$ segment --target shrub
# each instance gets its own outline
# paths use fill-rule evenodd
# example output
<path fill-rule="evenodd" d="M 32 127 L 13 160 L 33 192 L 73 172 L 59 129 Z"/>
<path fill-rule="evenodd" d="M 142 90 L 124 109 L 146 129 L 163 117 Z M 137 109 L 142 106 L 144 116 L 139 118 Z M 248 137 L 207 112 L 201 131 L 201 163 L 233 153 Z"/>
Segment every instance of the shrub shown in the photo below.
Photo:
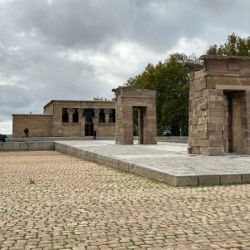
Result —
<path fill-rule="evenodd" d="M 8 135 L 0 134 L 0 142 L 6 142 L 7 136 Z"/>

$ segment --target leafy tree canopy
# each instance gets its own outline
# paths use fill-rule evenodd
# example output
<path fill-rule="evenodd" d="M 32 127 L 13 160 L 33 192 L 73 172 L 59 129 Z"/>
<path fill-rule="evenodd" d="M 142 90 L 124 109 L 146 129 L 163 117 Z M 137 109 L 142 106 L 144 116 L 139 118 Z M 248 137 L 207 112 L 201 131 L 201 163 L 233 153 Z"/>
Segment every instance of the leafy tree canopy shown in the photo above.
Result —
<path fill-rule="evenodd" d="M 250 56 L 250 37 L 245 38 L 241 38 L 233 33 L 232 34 L 228 36 L 227 42 L 224 44 L 219 46 L 215 44 L 209 47 L 206 54 L 211 55 L 219 55 L 238 56 Z"/>
<path fill-rule="evenodd" d="M 158 134 L 161 135 L 165 129 L 170 129 L 172 135 L 179 135 L 181 130 L 183 135 L 188 133 L 188 117 L 189 89 L 188 68 L 184 65 L 195 66 L 195 63 L 199 62 L 195 55 L 189 57 L 184 54 L 180 54 L 176 53 L 168 57 L 166 61 L 160 62 L 156 65 L 148 64 L 143 72 L 127 81 L 126 85 L 138 88 L 144 88 L 156 90 L 157 96 L 156 102 L 157 114 L 157 120 Z M 227 55 L 250 56 L 250 37 L 244 38 L 237 36 L 234 33 L 229 35 L 226 43 L 219 46 L 215 44 L 209 47 L 206 54 L 211 55 Z"/>
<path fill-rule="evenodd" d="M 0 142 L 6 142 L 6 139 L 9 137 L 7 135 L 1 134 L 0 135 Z"/>
<path fill-rule="evenodd" d="M 170 129 L 172 135 L 179 135 L 181 130 L 183 134 L 187 134 L 188 128 L 188 106 L 189 88 L 188 71 L 183 64 L 188 61 L 194 61 L 195 57 L 188 57 L 183 54 L 173 54 L 164 62 L 160 62 L 156 65 L 148 64 L 143 72 L 127 81 L 126 85 L 138 88 L 156 90 L 157 96 L 156 101 L 158 134 L 162 134 L 165 129 Z"/>

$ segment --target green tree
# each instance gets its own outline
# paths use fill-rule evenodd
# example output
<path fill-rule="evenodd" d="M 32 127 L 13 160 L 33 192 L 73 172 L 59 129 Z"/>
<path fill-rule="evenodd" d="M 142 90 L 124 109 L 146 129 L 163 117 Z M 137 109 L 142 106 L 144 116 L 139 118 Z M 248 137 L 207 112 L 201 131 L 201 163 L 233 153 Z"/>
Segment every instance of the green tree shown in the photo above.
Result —
<path fill-rule="evenodd" d="M 219 55 L 238 56 L 250 56 L 250 37 L 245 38 L 241 38 L 233 33 L 232 34 L 228 36 L 227 41 L 225 44 L 219 46 L 215 44 L 210 46 L 206 54 L 211 55 Z"/>
<path fill-rule="evenodd" d="M 0 142 L 6 142 L 6 139 L 9 137 L 7 135 L 1 134 L 0 135 Z"/>
<path fill-rule="evenodd" d="M 127 81 L 126 85 L 138 88 L 144 88 L 156 90 L 157 95 L 156 97 L 157 123 L 158 133 L 160 136 L 166 128 L 170 129 L 172 135 L 179 135 L 181 130 L 183 135 L 188 133 L 188 108 L 189 88 L 188 71 L 184 64 L 185 62 L 191 60 L 185 54 L 173 54 L 164 62 L 160 62 L 156 65 L 148 64 L 145 69 L 144 72 Z"/>

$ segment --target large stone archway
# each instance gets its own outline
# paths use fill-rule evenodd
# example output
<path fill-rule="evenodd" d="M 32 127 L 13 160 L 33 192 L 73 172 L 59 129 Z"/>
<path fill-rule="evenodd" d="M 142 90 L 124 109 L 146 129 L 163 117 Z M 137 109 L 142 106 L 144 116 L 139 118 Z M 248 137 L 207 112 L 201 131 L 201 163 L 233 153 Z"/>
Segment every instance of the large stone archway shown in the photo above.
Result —
<path fill-rule="evenodd" d="M 116 98 L 116 133 L 115 135 L 117 144 L 133 144 L 133 108 L 137 108 L 139 117 L 139 144 L 156 144 L 157 131 L 156 120 L 156 107 L 155 103 L 156 97 L 156 92 L 152 90 L 144 89 L 137 89 L 129 87 L 118 87 L 117 89 L 113 89 L 113 92 L 115 92 Z"/>

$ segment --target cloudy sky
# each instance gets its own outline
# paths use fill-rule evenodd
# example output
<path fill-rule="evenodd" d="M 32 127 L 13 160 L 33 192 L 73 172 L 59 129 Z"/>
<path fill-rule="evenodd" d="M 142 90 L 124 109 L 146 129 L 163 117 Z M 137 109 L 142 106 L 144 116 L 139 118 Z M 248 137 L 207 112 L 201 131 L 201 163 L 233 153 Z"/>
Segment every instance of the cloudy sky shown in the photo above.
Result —
<path fill-rule="evenodd" d="M 112 94 L 111 89 L 126 82 L 128 78 L 140 73 L 149 62 L 156 63 L 165 59 L 170 54 L 174 52 L 182 52 L 188 55 L 194 53 L 198 56 L 204 53 L 210 44 L 219 44 L 224 43 L 228 35 L 234 32 L 239 36 L 249 36 L 250 11 L 250 0 L 121 0 L 0 0 L 0 133 L 11 133 L 12 128 L 11 119 L 11 113 L 42 113 L 42 106 L 52 99 L 75 99 L 88 100 L 96 96 L 111 98 Z"/>

